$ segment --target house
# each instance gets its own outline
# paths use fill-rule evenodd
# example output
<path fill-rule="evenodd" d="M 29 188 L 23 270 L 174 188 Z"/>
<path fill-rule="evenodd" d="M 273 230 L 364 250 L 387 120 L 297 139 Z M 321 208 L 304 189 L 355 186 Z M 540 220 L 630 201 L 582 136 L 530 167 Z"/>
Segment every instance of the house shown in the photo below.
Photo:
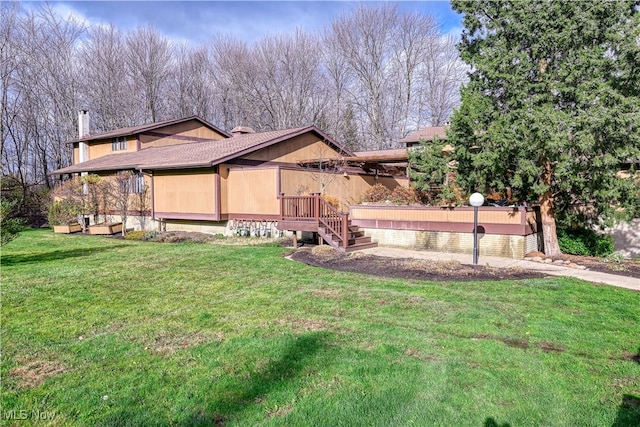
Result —
<path fill-rule="evenodd" d="M 108 176 L 122 170 L 134 171 L 136 182 L 132 189 L 149 188 L 149 212 L 152 226 L 168 230 L 188 230 L 229 234 L 231 225 L 241 222 L 272 223 L 282 230 L 318 232 L 318 213 L 307 212 L 306 217 L 300 214 L 300 205 L 297 214 L 287 213 L 296 219 L 285 223 L 283 209 L 291 204 L 310 203 L 308 198 L 317 197 L 313 203 L 324 203 L 313 192 L 333 196 L 339 205 L 335 211 L 346 210 L 350 204 L 357 203 L 365 190 L 379 182 L 391 189 L 408 185 L 407 177 L 371 163 L 360 162 L 359 157 L 313 125 L 304 127 L 256 133 L 251 128 L 239 127 L 227 133 L 197 116 L 122 129 L 96 135 L 88 135 L 87 114 L 81 111 L 79 117 L 80 138 L 72 141 L 74 165 L 52 172 L 57 175 L 92 174 Z M 334 231 L 344 248 L 351 239 L 342 232 L 347 226 L 347 219 Z"/>
<path fill-rule="evenodd" d="M 430 141 L 437 137 L 442 140 L 447 140 L 446 132 L 450 126 L 441 126 L 439 127 L 429 127 L 421 129 L 409 134 L 405 137 L 400 140 L 400 143 L 405 144 L 409 148 L 419 145 L 421 141 Z"/>
<path fill-rule="evenodd" d="M 405 144 L 408 151 L 419 149 L 421 142 L 434 140 L 436 137 L 440 140 L 447 140 L 446 132 L 449 128 L 449 126 L 441 126 L 439 127 L 429 127 L 421 129 L 408 135 L 399 141 L 400 143 Z M 450 155 L 455 149 L 450 144 L 446 144 L 442 150 L 443 155 Z"/>

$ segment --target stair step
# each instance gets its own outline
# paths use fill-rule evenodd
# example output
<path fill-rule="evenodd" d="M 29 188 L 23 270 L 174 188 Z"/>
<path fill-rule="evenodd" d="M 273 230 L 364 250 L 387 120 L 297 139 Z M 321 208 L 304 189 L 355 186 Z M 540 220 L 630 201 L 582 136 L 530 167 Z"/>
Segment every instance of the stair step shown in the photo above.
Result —
<path fill-rule="evenodd" d="M 378 246 L 377 242 L 371 242 L 371 243 L 351 245 L 346 248 L 345 252 L 351 252 L 355 251 L 360 250 L 377 247 Z"/>
<path fill-rule="evenodd" d="M 327 228 L 318 225 L 318 234 L 323 238 L 326 243 L 341 252 L 349 252 L 371 248 L 379 246 L 376 242 L 372 242 L 370 237 L 365 236 L 365 232 L 360 230 L 359 226 L 351 225 L 350 219 L 347 224 L 348 228 L 348 244 L 346 248 L 340 246 L 338 237 L 329 232 Z"/>
<path fill-rule="evenodd" d="M 351 239 L 348 240 L 348 244 L 349 246 L 353 245 L 362 244 L 366 244 L 371 242 L 371 237 L 363 237 L 365 236 Z"/>
<path fill-rule="evenodd" d="M 356 237 L 349 237 L 348 241 L 348 245 L 359 244 L 364 243 L 368 243 L 371 241 L 371 237 L 365 236 L 360 236 Z M 337 243 L 340 241 L 337 237 L 332 235 L 331 238 L 332 241 Z"/>

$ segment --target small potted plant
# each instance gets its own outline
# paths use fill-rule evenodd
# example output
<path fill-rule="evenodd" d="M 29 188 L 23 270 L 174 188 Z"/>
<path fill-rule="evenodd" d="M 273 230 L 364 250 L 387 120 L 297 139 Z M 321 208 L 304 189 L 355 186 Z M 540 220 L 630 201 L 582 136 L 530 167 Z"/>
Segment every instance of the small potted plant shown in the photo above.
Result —
<path fill-rule="evenodd" d="M 82 227 L 78 222 L 78 217 L 82 212 L 81 207 L 71 201 L 72 200 L 63 199 L 54 201 L 49 210 L 48 215 L 49 224 L 52 226 L 55 233 L 72 233 L 81 231 Z"/>

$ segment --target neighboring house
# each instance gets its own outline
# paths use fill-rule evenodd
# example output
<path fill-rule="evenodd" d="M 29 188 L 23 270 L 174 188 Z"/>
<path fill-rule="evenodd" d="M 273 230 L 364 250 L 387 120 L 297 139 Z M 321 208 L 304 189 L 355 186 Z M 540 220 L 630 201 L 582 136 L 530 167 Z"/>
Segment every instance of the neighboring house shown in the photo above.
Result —
<path fill-rule="evenodd" d="M 52 172 L 56 175 L 95 173 L 99 175 L 110 175 L 122 170 L 132 170 L 150 188 L 150 215 L 157 226 L 168 229 L 195 230 L 213 232 L 228 232 L 228 221 L 282 221 L 282 196 L 300 196 L 306 193 L 322 192 L 338 199 L 341 210 L 346 210 L 350 204 L 357 203 L 366 189 L 379 182 L 391 189 L 399 185 L 408 185 L 408 178 L 369 163 L 366 168 L 356 155 L 314 126 L 255 133 L 250 128 L 240 127 L 228 133 L 197 117 L 193 117 L 121 129 L 97 135 L 86 135 L 86 115 L 81 111 L 79 128 L 85 136 L 69 142 L 74 145 L 74 165 Z"/>
<path fill-rule="evenodd" d="M 399 141 L 401 142 L 399 143 L 406 144 L 408 150 L 410 150 L 414 147 L 419 146 L 421 141 L 430 141 L 437 137 L 442 140 L 447 140 L 446 132 L 449 126 L 444 126 L 442 127 L 430 127 L 419 130 L 408 135 Z"/>

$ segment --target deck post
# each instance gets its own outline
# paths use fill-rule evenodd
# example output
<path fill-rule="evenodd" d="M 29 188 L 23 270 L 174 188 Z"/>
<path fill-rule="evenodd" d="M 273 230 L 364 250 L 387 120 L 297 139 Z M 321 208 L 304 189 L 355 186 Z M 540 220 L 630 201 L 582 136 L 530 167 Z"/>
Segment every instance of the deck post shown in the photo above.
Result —
<path fill-rule="evenodd" d="M 279 195 L 280 207 L 280 219 L 283 220 L 284 220 L 284 214 L 285 216 L 284 207 L 284 193 L 280 193 Z"/>
<path fill-rule="evenodd" d="M 314 219 L 317 223 L 318 222 L 321 215 L 320 212 L 320 193 L 315 193 L 313 194 L 314 198 Z"/>
<path fill-rule="evenodd" d="M 349 243 L 348 240 L 348 216 L 341 216 L 342 228 L 342 239 L 343 247 L 346 249 Z"/>

